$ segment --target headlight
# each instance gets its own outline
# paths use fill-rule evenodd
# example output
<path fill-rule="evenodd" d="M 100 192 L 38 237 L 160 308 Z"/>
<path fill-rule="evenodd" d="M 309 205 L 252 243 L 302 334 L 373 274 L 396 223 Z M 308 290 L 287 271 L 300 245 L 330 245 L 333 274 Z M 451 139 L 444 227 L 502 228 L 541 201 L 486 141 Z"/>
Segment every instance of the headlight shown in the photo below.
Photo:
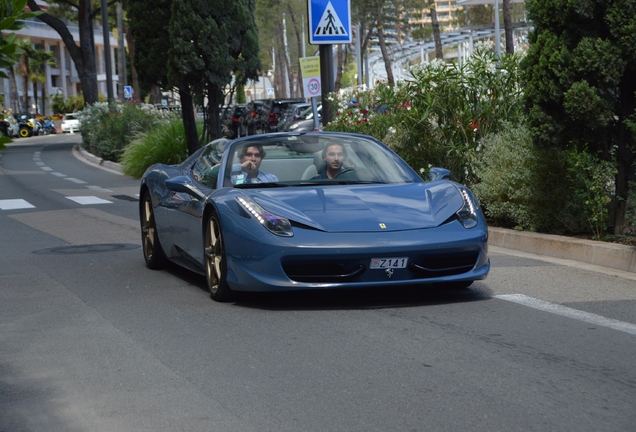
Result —
<path fill-rule="evenodd" d="M 298 128 L 301 125 L 298 123 L 296 123 L 289 126 L 289 130 L 293 130 Z"/>
<path fill-rule="evenodd" d="M 463 206 L 456 213 L 458 219 L 462 224 L 466 228 L 472 228 L 476 226 L 478 222 L 478 215 L 477 213 L 479 208 L 476 199 L 473 195 L 466 187 L 460 186 L 458 188 L 464 202 Z"/>
<path fill-rule="evenodd" d="M 237 199 L 242 206 L 267 229 L 271 232 L 276 235 L 287 237 L 294 236 L 290 222 L 285 218 L 268 212 L 250 198 L 242 197 L 238 197 Z"/>

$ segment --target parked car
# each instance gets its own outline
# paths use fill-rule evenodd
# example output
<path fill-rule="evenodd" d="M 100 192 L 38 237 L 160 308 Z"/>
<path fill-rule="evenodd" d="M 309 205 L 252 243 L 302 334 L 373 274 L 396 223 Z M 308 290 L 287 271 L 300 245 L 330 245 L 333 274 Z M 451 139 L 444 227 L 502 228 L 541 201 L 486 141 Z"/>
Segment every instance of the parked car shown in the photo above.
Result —
<path fill-rule="evenodd" d="M 19 133 L 20 128 L 16 120 L 13 116 L 9 116 L 0 121 L 1 134 L 10 138 L 15 138 L 20 136 Z"/>
<path fill-rule="evenodd" d="M 313 109 L 314 108 L 310 107 L 300 114 L 300 118 L 294 121 L 287 125 L 287 131 L 292 132 L 308 131 L 312 131 L 316 129 L 314 119 L 313 113 Z M 322 106 L 320 103 L 317 108 L 318 118 L 318 123 L 320 128 L 322 117 L 321 119 Z"/>
<path fill-rule="evenodd" d="M 80 122 L 78 118 L 76 113 L 72 113 L 70 114 L 65 114 L 62 121 L 61 126 L 62 132 L 73 132 L 78 131 L 80 126 Z"/>
<path fill-rule="evenodd" d="M 222 123 L 224 137 L 225 136 L 228 138 L 234 138 L 238 137 L 239 120 L 245 112 L 246 108 L 246 104 L 237 104 L 228 110 L 228 116 Z"/>
<path fill-rule="evenodd" d="M 155 164 L 141 178 L 139 206 L 143 254 L 147 268 L 159 270 L 170 261 L 205 275 L 212 300 L 229 301 L 235 291 L 274 291 L 381 288 L 395 290 L 402 286 L 433 285 L 439 288 L 466 288 L 476 280 L 485 279 L 490 269 L 487 244 L 488 228 L 478 202 L 469 189 L 450 180 L 450 171 L 431 167 L 428 182 L 387 146 L 371 137 L 357 134 L 328 132 L 284 133 L 215 140 L 178 165 Z M 334 162 L 326 163 L 333 145 L 342 147 L 333 156 L 341 162 L 334 176 L 323 175 L 333 171 Z M 250 173 L 244 172 L 240 162 L 246 158 L 251 161 Z"/>
<path fill-rule="evenodd" d="M 279 122 L 277 127 L 278 131 L 286 131 L 286 126 L 292 122 L 298 119 L 302 113 L 307 108 L 311 106 L 309 103 L 298 103 L 294 104 L 290 104 L 280 117 Z"/>
<path fill-rule="evenodd" d="M 266 100 L 262 99 L 263 100 L 252 100 L 247 105 L 244 114 L 239 119 L 239 128 L 238 135 L 241 136 L 255 135 L 261 128 L 260 123 L 261 118 L 260 116 L 260 112 Z"/>
<path fill-rule="evenodd" d="M 260 120 L 259 124 L 261 127 L 261 132 L 266 133 L 277 132 L 279 119 L 283 112 L 289 105 L 297 103 L 305 103 L 306 101 L 302 98 L 295 98 L 293 99 L 270 99 L 264 104 L 260 112 Z"/>

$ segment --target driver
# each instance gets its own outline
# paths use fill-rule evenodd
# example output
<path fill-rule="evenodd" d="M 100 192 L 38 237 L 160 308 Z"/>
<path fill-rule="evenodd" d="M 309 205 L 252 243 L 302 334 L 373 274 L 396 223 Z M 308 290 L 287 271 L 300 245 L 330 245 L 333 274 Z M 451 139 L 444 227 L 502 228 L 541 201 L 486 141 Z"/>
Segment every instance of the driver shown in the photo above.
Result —
<path fill-rule="evenodd" d="M 333 179 L 341 173 L 344 164 L 348 157 L 347 152 L 343 145 L 332 141 L 326 143 L 322 153 L 322 158 L 326 164 L 326 168 L 324 172 L 312 178 L 312 180 L 321 179 Z"/>

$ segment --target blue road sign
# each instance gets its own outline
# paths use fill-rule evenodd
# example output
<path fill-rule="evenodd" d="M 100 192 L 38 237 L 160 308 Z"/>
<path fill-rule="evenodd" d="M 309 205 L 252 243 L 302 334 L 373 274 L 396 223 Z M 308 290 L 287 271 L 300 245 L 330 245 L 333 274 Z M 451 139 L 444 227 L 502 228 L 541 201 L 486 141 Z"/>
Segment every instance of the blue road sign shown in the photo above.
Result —
<path fill-rule="evenodd" d="M 132 97 L 132 87 L 130 86 L 124 86 L 124 98 L 127 99 L 131 99 Z"/>
<path fill-rule="evenodd" d="M 308 0 L 309 34 L 309 40 L 311 44 L 340 44 L 352 42 L 350 0 Z"/>

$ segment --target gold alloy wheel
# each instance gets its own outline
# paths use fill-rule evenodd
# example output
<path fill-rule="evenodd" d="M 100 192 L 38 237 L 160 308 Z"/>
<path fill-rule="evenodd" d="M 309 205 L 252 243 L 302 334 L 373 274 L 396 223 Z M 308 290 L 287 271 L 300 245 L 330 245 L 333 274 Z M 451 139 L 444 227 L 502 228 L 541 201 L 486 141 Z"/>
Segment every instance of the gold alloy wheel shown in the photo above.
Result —
<path fill-rule="evenodd" d="M 220 232 L 220 228 L 215 217 L 213 216 L 209 218 L 206 233 L 204 251 L 205 249 L 205 269 L 208 282 L 208 286 L 210 291 L 213 296 L 217 294 L 221 281 L 223 260 L 222 240 Z"/>
<path fill-rule="evenodd" d="M 156 226 L 150 197 L 147 193 L 144 197 L 144 201 L 142 209 L 142 243 L 144 255 L 147 262 L 152 260 L 155 248 L 155 234 Z"/>

